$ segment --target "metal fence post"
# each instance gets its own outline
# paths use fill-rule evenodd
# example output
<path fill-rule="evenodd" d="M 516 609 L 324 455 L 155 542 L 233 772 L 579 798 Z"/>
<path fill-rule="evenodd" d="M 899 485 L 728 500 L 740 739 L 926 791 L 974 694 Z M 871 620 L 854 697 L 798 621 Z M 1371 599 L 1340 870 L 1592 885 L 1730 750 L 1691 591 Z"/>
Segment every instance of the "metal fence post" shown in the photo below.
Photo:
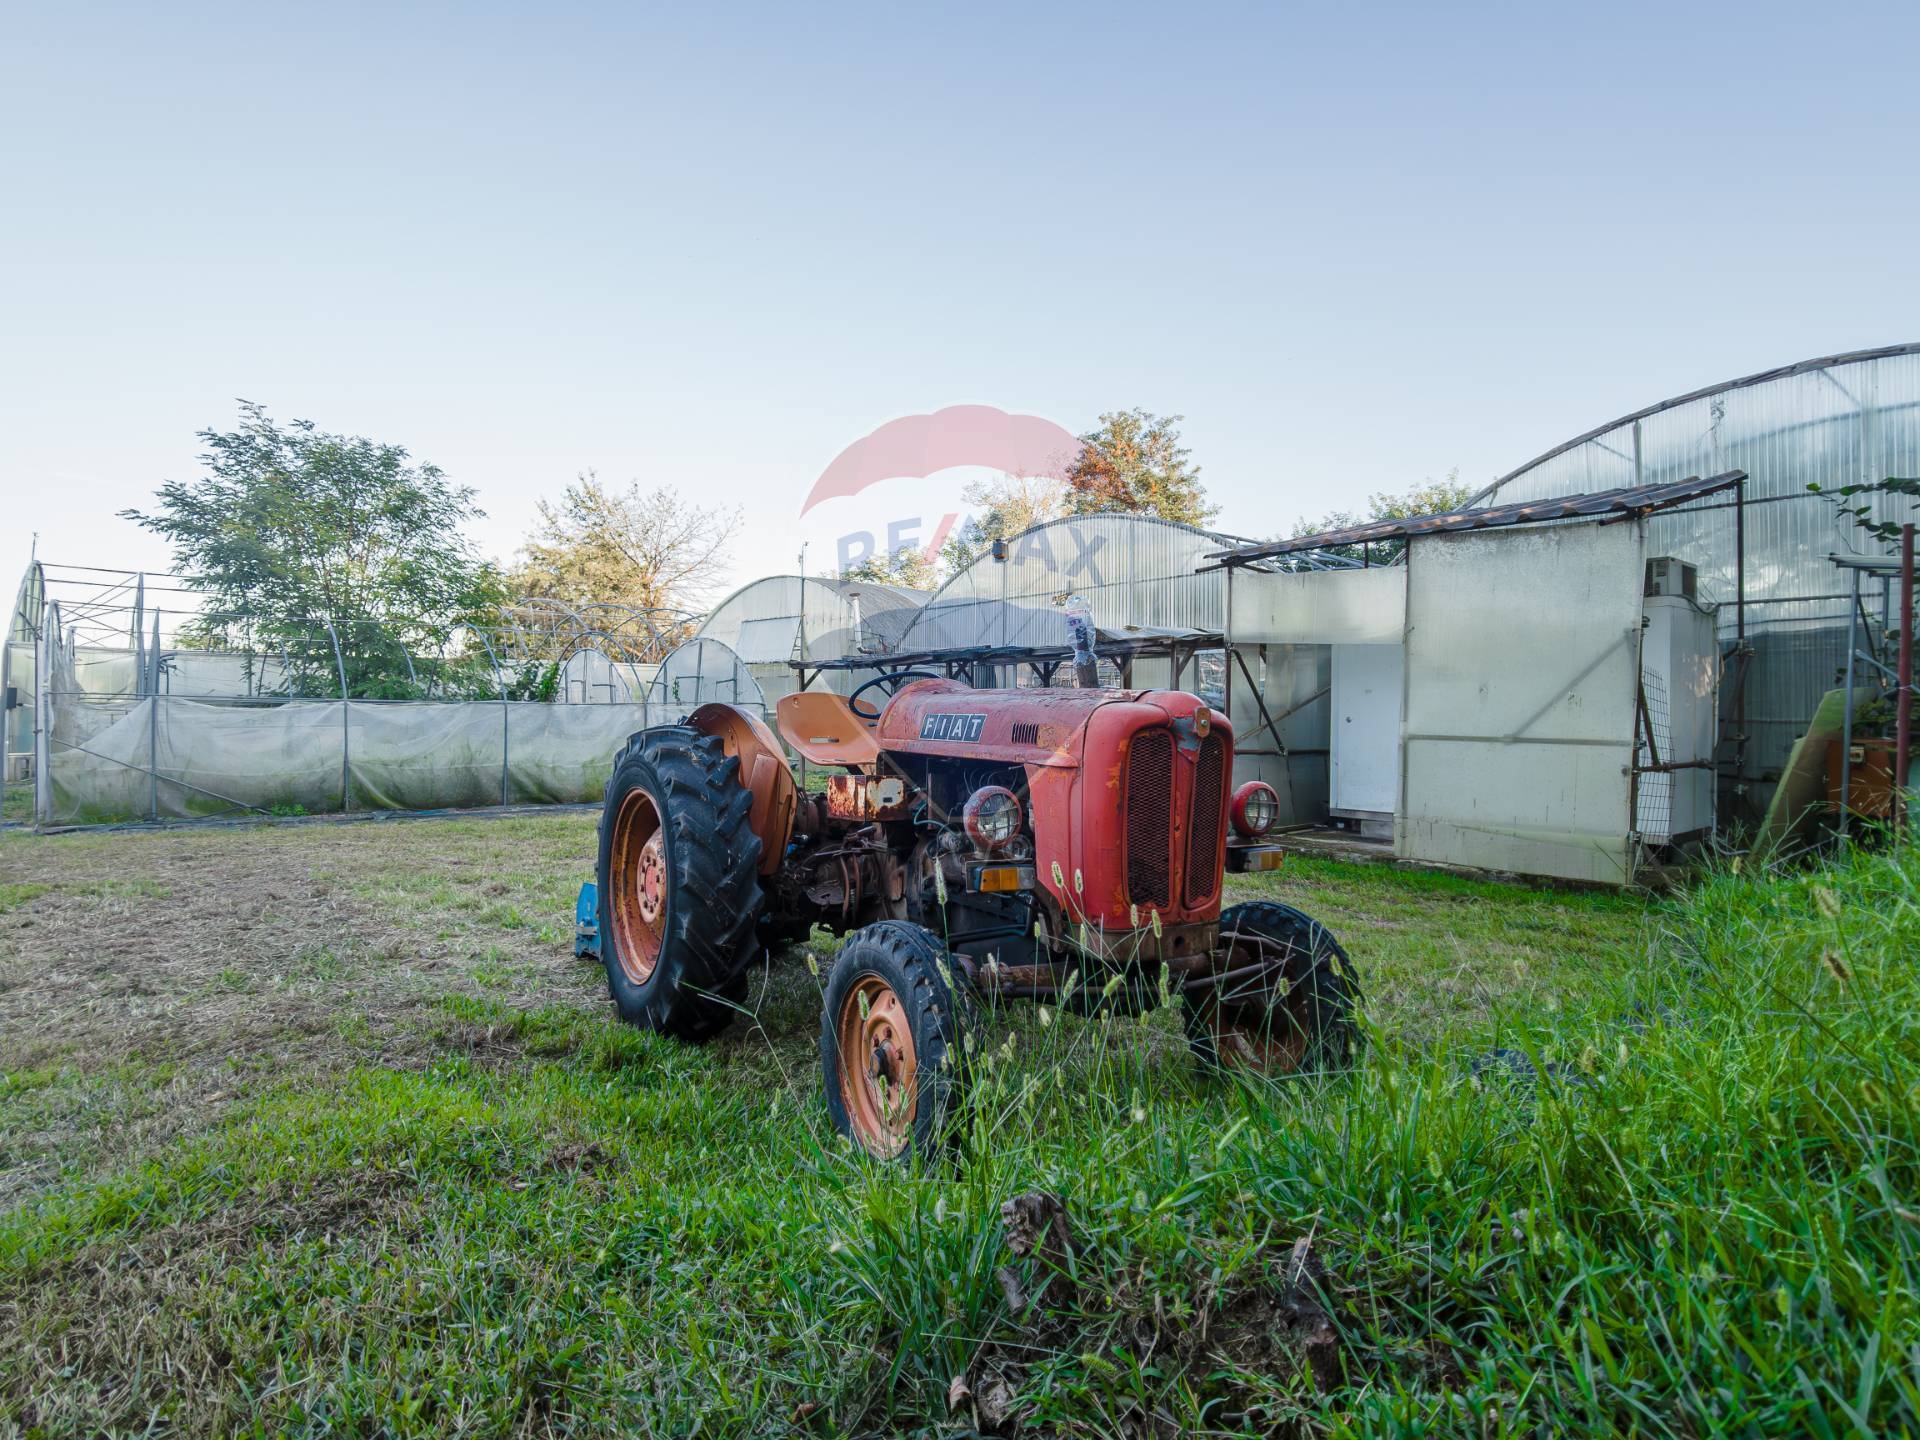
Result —
<path fill-rule="evenodd" d="M 149 794 L 149 821 L 158 821 L 158 771 L 157 767 L 158 729 L 160 721 L 161 701 L 159 690 L 159 671 L 160 614 L 156 608 L 153 621 L 153 644 L 151 652 L 140 657 L 141 672 L 138 684 L 146 691 L 149 701 L 149 752 L 148 756 Z"/>
<path fill-rule="evenodd" d="M 1856 663 L 1859 641 L 1860 571 L 1855 567 L 1852 571 L 1852 595 L 1848 617 L 1847 650 L 1844 685 L 1845 701 L 1842 730 L 1842 760 L 1838 822 L 1838 833 L 1843 840 L 1849 835 L 1852 776 L 1852 749 Z"/>
<path fill-rule="evenodd" d="M 160 720 L 160 697 L 157 690 L 149 693 L 149 753 L 148 757 L 149 793 L 149 820 L 158 821 L 158 811 L 157 733 Z"/>
<path fill-rule="evenodd" d="M 336 660 L 343 714 L 342 733 L 341 794 L 341 814 L 347 814 L 350 808 L 350 702 L 347 678 L 342 651 L 337 633 L 330 620 L 323 618 L 331 641 Z"/>
<path fill-rule="evenodd" d="M 51 818 L 51 673 L 58 615 L 55 603 L 43 603 L 40 631 L 36 638 L 34 718 L 33 716 L 35 817 L 37 823 L 45 825 Z"/>
<path fill-rule="evenodd" d="M 502 673 L 496 653 L 485 631 L 476 628 L 473 633 L 479 636 L 486 651 L 496 680 L 496 688 L 502 708 L 501 806 L 510 804 L 509 776 L 510 772 L 510 711 Z"/>
<path fill-rule="evenodd" d="M 1908 788 L 1912 741 L 1912 717 L 1914 686 L 1913 647 L 1916 525 L 1908 521 L 1902 526 L 1900 570 L 1900 627 L 1897 668 L 1898 696 L 1896 715 L 1896 754 L 1893 780 L 1895 788 L 1893 819 L 1897 831 L 1907 828 Z"/>

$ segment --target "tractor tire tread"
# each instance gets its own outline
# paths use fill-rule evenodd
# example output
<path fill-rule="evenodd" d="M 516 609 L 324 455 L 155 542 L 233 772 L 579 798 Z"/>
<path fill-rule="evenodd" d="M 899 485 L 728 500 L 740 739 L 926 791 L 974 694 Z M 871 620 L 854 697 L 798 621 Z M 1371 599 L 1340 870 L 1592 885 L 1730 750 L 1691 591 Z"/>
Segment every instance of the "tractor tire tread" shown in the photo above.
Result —
<path fill-rule="evenodd" d="M 1307 986 L 1312 1008 L 1308 1048 L 1300 1063 L 1300 1073 L 1323 1073 L 1344 1068 L 1351 1062 L 1356 1037 L 1351 1014 L 1361 998 L 1359 982 L 1351 961 L 1329 928 L 1317 919 L 1282 901 L 1258 900 L 1234 905 L 1221 913 L 1220 930 L 1222 935 L 1244 927 L 1270 937 L 1287 939 L 1306 952 L 1306 966 L 1287 975 L 1289 992 Z M 1204 1067 L 1217 1067 L 1218 1057 L 1195 1004 L 1184 1005 L 1191 1048 Z"/>
<path fill-rule="evenodd" d="M 745 972 L 758 951 L 751 942 L 764 902 L 758 877 L 761 843 L 747 822 L 752 799 L 738 781 L 738 758 L 726 755 L 719 740 L 684 726 L 662 726 L 634 733 L 618 753 L 606 787 L 601 826 L 599 871 L 602 947 L 614 1003 L 625 1021 L 692 1041 L 704 1041 L 727 1027 L 745 990 Z M 655 970 L 644 985 L 634 986 L 619 966 L 607 910 L 611 893 L 607 871 L 616 806 L 639 781 L 636 765 L 650 771 L 668 841 L 669 896 L 667 931 Z"/>
<path fill-rule="evenodd" d="M 934 1079 L 917 1107 L 910 1152 L 928 1153 L 939 1144 L 965 1095 L 969 1065 L 965 1039 L 974 1011 L 954 973 L 945 943 L 933 931 L 909 921 L 884 919 L 848 934 L 829 974 L 822 1014 L 821 1055 L 828 1110 L 838 1131 L 853 1139 L 838 1086 L 838 1036 L 835 1021 L 841 992 L 863 973 L 877 973 L 897 990 L 908 1009 L 920 1074 Z"/>

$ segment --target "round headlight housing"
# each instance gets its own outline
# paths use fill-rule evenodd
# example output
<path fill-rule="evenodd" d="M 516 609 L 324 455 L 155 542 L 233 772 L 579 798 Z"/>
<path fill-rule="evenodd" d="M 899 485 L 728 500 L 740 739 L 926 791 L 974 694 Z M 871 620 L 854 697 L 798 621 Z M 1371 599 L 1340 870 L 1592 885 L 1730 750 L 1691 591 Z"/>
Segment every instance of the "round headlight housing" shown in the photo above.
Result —
<path fill-rule="evenodd" d="M 962 816 L 964 829 L 978 850 L 989 852 L 1011 841 L 1019 832 L 1022 819 L 1022 808 L 1018 797 L 1010 790 L 1001 786 L 986 786 L 975 792 L 967 801 Z"/>
<path fill-rule="evenodd" d="M 1277 821 L 1279 813 L 1278 795 L 1271 786 L 1259 781 L 1248 781 L 1234 791 L 1231 807 L 1232 824 L 1237 833 L 1248 839 L 1257 838 L 1267 833 Z"/>

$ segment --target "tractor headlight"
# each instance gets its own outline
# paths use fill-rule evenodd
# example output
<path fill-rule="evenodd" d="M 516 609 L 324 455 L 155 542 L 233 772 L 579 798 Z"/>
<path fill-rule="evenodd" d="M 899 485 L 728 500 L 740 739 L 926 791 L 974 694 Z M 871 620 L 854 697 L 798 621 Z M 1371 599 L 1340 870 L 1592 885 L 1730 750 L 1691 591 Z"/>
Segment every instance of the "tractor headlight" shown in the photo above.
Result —
<path fill-rule="evenodd" d="M 1257 838 L 1270 830 L 1278 818 L 1279 808 L 1277 794 L 1269 785 L 1259 781 L 1248 781 L 1236 790 L 1232 799 L 1231 816 L 1234 829 L 1242 836 L 1249 839 Z"/>
<path fill-rule="evenodd" d="M 984 852 L 991 851 L 1013 839 L 1019 832 L 1022 816 L 1020 801 L 1011 790 L 1000 786 L 986 786 L 975 792 L 966 803 L 962 817 L 965 830 L 977 848 Z"/>

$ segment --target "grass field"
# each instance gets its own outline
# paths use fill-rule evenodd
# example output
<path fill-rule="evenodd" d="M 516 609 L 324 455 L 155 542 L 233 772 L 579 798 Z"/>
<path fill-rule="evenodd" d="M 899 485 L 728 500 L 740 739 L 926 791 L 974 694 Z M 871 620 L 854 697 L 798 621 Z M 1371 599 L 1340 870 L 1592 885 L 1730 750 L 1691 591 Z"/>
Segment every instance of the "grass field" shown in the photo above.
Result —
<path fill-rule="evenodd" d="M 1176 1015 L 1090 1021 L 1012 1010 L 985 1030 L 980 1080 L 954 1157 L 917 1173 L 858 1162 L 832 1137 L 820 1105 L 816 1050 L 824 937 L 757 977 L 745 1020 L 697 1051 L 614 1023 L 597 969 L 570 956 L 572 895 L 589 867 L 593 817 L 589 815 L 0 839 L 0 1433 L 788 1434 L 1581 1433 L 1873 1433 L 1916 1423 L 1916 988 L 1903 961 L 1920 952 L 1920 869 L 1912 854 L 1852 857 L 1831 877 L 1718 877 L 1674 905 L 1304 860 L 1230 895 L 1285 897 L 1339 932 L 1366 987 L 1370 1045 L 1352 1077 L 1269 1086 L 1207 1082 L 1192 1072 Z M 1060 1196 L 1070 1239 L 1059 1274 L 1009 1253 L 1000 1205 L 1035 1190 Z"/>

